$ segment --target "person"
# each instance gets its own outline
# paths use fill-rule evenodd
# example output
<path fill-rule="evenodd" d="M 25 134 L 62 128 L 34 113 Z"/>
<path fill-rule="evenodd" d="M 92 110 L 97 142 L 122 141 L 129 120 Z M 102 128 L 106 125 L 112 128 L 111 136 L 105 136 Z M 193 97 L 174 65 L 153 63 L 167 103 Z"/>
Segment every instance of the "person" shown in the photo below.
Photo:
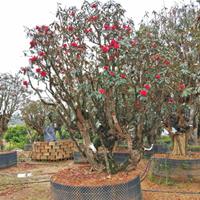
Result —
<path fill-rule="evenodd" d="M 47 126 L 44 131 L 44 140 L 47 141 L 56 141 L 55 130 L 54 126 L 51 124 Z"/>

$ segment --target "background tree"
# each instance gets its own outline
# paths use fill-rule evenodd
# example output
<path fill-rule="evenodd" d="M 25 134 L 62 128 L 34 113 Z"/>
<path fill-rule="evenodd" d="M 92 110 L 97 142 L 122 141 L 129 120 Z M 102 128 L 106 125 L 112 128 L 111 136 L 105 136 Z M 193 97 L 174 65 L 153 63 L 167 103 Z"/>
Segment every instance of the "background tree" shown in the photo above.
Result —
<path fill-rule="evenodd" d="M 22 109 L 22 117 L 24 121 L 28 126 L 36 131 L 38 136 L 41 140 L 43 140 L 44 134 L 44 130 L 46 126 L 51 122 L 49 122 L 49 118 L 51 118 L 51 120 L 54 124 L 55 127 L 59 132 L 61 134 L 62 121 L 55 108 L 52 106 L 44 104 L 39 100 L 37 101 L 32 101 L 26 104 Z"/>
<path fill-rule="evenodd" d="M 13 113 L 19 109 L 23 104 L 26 100 L 27 94 L 27 92 L 22 84 L 21 80 L 19 77 L 19 75 L 12 75 L 7 73 L 5 74 L 1 74 L 0 77 L 0 138 L 2 137 L 3 133 L 7 130 L 8 126 L 8 123 Z"/>
<path fill-rule="evenodd" d="M 174 58 L 173 75 L 171 79 L 170 89 L 167 95 L 171 97 L 171 104 L 166 106 L 166 118 L 171 121 L 169 127 L 175 127 L 179 133 L 184 132 L 180 137 L 185 137 L 182 141 L 178 135 L 172 134 L 174 142 L 174 149 L 175 147 L 174 153 L 179 154 L 186 154 L 186 146 L 188 137 L 193 143 L 197 143 L 198 131 L 198 120 L 200 101 L 199 95 L 200 93 L 200 38 L 199 17 L 200 13 L 198 4 L 192 3 L 189 5 L 177 6 L 168 10 L 164 9 L 159 13 L 154 13 L 154 18 L 148 23 L 152 28 L 158 30 L 160 38 L 171 51 L 175 52 Z"/>
<path fill-rule="evenodd" d="M 14 149 L 19 148 L 23 149 L 25 144 L 27 144 L 29 141 L 29 131 L 27 127 L 23 125 L 16 125 L 8 127 L 8 128 L 4 135 L 4 138 L 8 144 L 6 146 L 7 149 Z"/>

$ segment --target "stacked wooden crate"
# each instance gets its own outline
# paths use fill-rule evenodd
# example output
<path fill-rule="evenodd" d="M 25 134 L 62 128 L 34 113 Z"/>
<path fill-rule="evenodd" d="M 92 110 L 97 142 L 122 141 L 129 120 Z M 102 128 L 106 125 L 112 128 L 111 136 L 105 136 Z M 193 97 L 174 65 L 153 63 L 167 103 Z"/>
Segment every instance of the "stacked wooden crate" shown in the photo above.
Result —
<path fill-rule="evenodd" d="M 75 149 L 75 145 L 72 140 L 61 140 L 63 141 L 41 142 L 34 142 L 32 146 L 31 159 L 34 160 L 40 160 L 53 161 L 66 159 L 70 159 L 73 157 L 73 153 Z"/>

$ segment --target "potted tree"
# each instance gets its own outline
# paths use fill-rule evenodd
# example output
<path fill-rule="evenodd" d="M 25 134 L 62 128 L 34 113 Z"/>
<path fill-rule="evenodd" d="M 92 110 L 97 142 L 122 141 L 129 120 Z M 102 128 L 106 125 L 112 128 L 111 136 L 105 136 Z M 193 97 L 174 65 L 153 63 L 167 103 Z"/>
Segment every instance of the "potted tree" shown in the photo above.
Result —
<path fill-rule="evenodd" d="M 16 151 L 9 152 L 7 151 L 3 151 L 3 136 L 6 131 L 8 127 L 8 124 L 13 113 L 19 109 L 26 100 L 27 95 L 26 91 L 22 85 L 21 82 L 19 75 L 13 75 L 9 74 L 5 73 L 7 74 L 1 74 L 0 77 L 0 168 L 3 168 L 18 164 L 17 163 L 17 155 Z"/>
<path fill-rule="evenodd" d="M 61 171 L 52 178 L 51 183 L 55 199 L 93 198 L 95 194 L 97 199 L 141 199 L 140 182 L 136 168 L 144 151 L 144 138 L 147 137 L 150 143 L 155 141 L 156 135 L 160 134 L 159 130 L 162 126 L 162 120 L 164 116 L 163 107 L 171 100 L 165 95 L 171 92 L 168 88 L 171 80 L 178 81 L 171 76 L 174 72 L 174 60 L 175 51 L 168 46 L 160 37 L 159 28 L 141 23 L 139 30 L 135 30 L 133 21 L 124 16 L 125 12 L 121 5 L 112 1 L 104 4 L 97 2 L 90 3 L 85 0 L 80 10 L 74 7 L 65 9 L 58 5 L 57 20 L 48 26 L 44 25 L 27 30 L 27 35 L 31 38 L 30 50 L 24 53 L 29 57 L 30 65 L 24 69 L 26 76 L 25 85 L 33 89 L 44 103 L 50 103 L 57 107 L 63 122 L 70 131 L 70 135 L 78 150 L 87 158 L 89 165 L 80 166 Z M 126 141 L 128 157 L 123 163 L 115 163 L 113 151 L 116 141 Z M 74 136 L 77 131 L 81 135 L 83 142 L 81 147 Z M 93 142 L 93 138 L 97 138 L 101 147 L 101 152 Z M 50 98 L 46 102 L 46 96 Z"/>
<path fill-rule="evenodd" d="M 169 103 L 164 104 L 165 114 L 163 115 L 164 127 L 167 129 L 172 140 L 172 145 L 171 154 L 154 158 L 153 173 L 156 175 L 171 177 L 178 180 L 181 179 L 195 179 L 199 181 L 198 172 L 200 168 L 200 153 L 192 154 L 188 152 L 188 142 L 195 144 L 197 143 L 198 135 L 197 129 L 198 131 L 199 99 L 200 86 L 199 78 L 200 80 L 199 67 L 199 30 L 199 5 L 189 4 L 191 5 L 184 5 L 180 7 L 176 6 L 169 11 L 163 11 L 159 14 L 155 14 L 155 19 L 153 19 L 151 25 L 158 28 L 160 33 L 160 36 L 167 46 L 174 52 L 173 73 L 171 79 L 170 88 L 166 89 L 163 92 L 168 99 Z"/>

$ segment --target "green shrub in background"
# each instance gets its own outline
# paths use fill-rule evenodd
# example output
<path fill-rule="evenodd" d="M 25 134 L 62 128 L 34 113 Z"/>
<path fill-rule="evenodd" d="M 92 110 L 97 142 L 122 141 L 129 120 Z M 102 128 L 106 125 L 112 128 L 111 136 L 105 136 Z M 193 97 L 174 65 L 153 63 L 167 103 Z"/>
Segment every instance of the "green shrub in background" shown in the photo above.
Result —
<path fill-rule="evenodd" d="M 4 138 L 8 144 L 6 145 L 6 149 L 10 150 L 13 149 L 18 148 L 23 149 L 25 144 L 29 143 L 29 137 L 28 139 L 29 132 L 28 128 L 24 125 L 17 125 L 15 126 L 10 126 L 6 132 L 4 136 Z"/>
<path fill-rule="evenodd" d="M 166 144 L 171 145 L 171 140 L 170 136 L 161 136 L 160 139 L 158 139 L 157 143 L 160 144 Z"/>
<path fill-rule="evenodd" d="M 69 139 L 70 139 L 70 134 L 66 127 L 64 126 L 62 126 L 60 131 L 56 131 L 56 137 L 58 140 Z M 80 133 L 76 132 L 74 133 L 73 134 L 74 138 L 79 139 L 81 139 L 81 137 Z"/>

